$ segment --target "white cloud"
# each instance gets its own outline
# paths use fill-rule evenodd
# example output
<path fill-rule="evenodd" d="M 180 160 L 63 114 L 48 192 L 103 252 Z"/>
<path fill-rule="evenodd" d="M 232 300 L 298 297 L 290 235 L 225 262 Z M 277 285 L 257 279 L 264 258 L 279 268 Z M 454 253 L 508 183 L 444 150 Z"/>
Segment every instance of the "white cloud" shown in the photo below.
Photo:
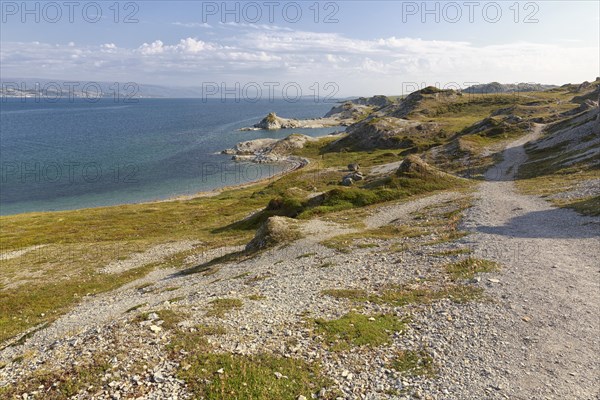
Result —
<path fill-rule="evenodd" d="M 139 48 L 139 52 L 144 55 L 148 55 L 159 54 L 163 53 L 165 49 L 164 46 L 163 42 L 161 40 L 157 40 L 149 44 L 147 43 L 143 43 Z"/>
<path fill-rule="evenodd" d="M 185 39 L 181 39 L 179 43 L 175 45 L 165 45 L 161 40 L 157 40 L 149 44 L 144 42 L 137 50 L 144 55 L 153 55 L 166 53 L 173 54 L 197 54 L 205 51 L 214 50 L 216 46 L 197 39 L 189 37 Z"/>
<path fill-rule="evenodd" d="M 236 25 L 226 24 L 238 28 L 233 36 L 220 36 L 219 40 L 207 41 L 191 37 L 168 43 L 159 39 L 131 48 L 119 47 L 113 43 L 106 43 L 99 46 L 59 46 L 37 42 L 23 43 L 3 42 L 0 51 L 1 69 L 3 76 L 39 75 L 38 65 L 46 64 L 46 71 L 56 77 L 84 79 L 124 79 L 141 82 L 194 85 L 207 81 L 231 80 L 282 81 L 322 82 L 336 81 L 342 94 L 398 93 L 404 82 L 484 82 L 495 81 L 512 82 L 523 81 L 547 83 L 576 82 L 595 78 L 600 64 L 597 48 L 582 47 L 574 43 L 543 44 L 520 42 L 497 45 L 479 46 L 463 41 L 440 41 L 392 37 L 367 40 L 350 38 L 339 34 L 252 28 Z"/>
<path fill-rule="evenodd" d="M 205 22 L 206 23 L 190 22 L 186 23 L 182 22 L 174 22 L 173 25 L 189 28 L 205 28 L 209 29 L 214 27 L 213 26 Z"/>

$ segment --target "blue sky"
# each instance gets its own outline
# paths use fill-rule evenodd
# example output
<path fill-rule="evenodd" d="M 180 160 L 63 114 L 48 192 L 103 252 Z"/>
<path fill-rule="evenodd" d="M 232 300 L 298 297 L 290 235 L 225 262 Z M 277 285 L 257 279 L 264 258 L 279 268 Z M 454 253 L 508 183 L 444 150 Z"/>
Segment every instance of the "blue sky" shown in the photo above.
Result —
<path fill-rule="evenodd" d="M 25 11 L 21 1 L 2 1 L 0 56 L 2 77 L 32 77 L 69 80 L 126 81 L 171 86 L 200 86 L 206 82 L 224 82 L 228 85 L 271 82 L 297 82 L 306 92 L 316 82 L 321 88 L 328 82 L 335 82 L 341 95 L 397 94 L 413 84 L 463 85 L 467 83 L 496 81 L 507 82 L 567 83 L 593 79 L 600 74 L 600 3 L 596 1 L 476 2 L 322 1 L 227 2 L 226 8 L 237 11 L 223 15 L 223 2 L 181 1 L 151 1 L 119 2 L 117 8 L 114 1 L 77 2 L 70 8 L 60 1 L 54 3 L 28 2 Z M 256 18 L 257 9 L 263 18 Z"/>

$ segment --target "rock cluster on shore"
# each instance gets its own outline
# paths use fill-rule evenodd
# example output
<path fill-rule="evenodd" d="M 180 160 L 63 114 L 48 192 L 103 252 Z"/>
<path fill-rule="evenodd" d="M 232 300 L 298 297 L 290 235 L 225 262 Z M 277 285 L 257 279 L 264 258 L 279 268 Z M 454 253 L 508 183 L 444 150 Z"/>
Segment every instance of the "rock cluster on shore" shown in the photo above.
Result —
<path fill-rule="evenodd" d="M 259 163 L 291 162 L 300 166 L 305 165 L 308 161 L 301 157 L 292 156 L 294 150 L 303 148 L 306 143 L 317 139 L 305 135 L 297 134 L 293 134 L 283 139 L 271 139 L 269 138 L 252 140 L 239 143 L 233 148 L 222 151 L 222 154 L 232 155 L 232 159 L 236 161 L 245 161 Z"/>

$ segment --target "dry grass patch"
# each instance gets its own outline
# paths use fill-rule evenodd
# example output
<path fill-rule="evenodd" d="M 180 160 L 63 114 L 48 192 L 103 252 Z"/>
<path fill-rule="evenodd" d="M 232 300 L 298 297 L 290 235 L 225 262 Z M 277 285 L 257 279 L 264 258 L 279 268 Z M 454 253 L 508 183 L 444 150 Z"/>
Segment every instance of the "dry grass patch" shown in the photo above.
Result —
<path fill-rule="evenodd" d="M 476 274 L 496 271 L 500 269 L 499 263 L 487 260 L 470 257 L 465 259 L 452 263 L 446 265 L 444 268 L 449 273 L 453 280 L 473 279 Z"/>
<path fill-rule="evenodd" d="M 424 376 L 431 377 L 435 376 L 436 370 L 433 357 L 424 350 L 406 350 L 397 353 L 394 358 L 391 364 L 391 368 L 404 374 L 415 376 Z"/>
<path fill-rule="evenodd" d="M 206 312 L 206 316 L 211 317 L 215 317 L 222 318 L 229 312 L 243 307 L 243 302 L 238 299 L 232 299 L 223 298 L 219 299 L 215 299 L 209 303 L 210 307 Z"/>

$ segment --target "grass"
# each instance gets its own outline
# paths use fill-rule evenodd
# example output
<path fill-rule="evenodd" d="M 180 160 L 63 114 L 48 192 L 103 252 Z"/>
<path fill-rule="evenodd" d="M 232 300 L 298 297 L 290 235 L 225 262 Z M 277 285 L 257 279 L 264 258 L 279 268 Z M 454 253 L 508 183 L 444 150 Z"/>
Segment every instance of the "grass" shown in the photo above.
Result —
<path fill-rule="evenodd" d="M 144 312 L 135 317 L 135 321 L 140 322 L 148 320 L 150 313 L 156 313 L 158 317 L 157 321 L 162 320 L 163 321 L 161 325 L 164 329 L 169 329 L 171 330 L 177 328 L 177 325 L 186 318 L 186 314 L 169 309 L 160 310 Z"/>
<path fill-rule="evenodd" d="M 178 290 L 181 287 L 179 286 L 170 286 L 172 287 L 168 287 L 162 290 L 161 293 L 164 292 L 169 292 Z"/>
<path fill-rule="evenodd" d="M 140 291 L 144 291 L 149 288 L 153 286 L 154 284 L 149 282 L 136 286 L 135 288 Z"/>
<path fill-rule="evenodd" d="M 180 371 L 178 377 L 185 381 L 189 390 L 199 398 L 210 400 L 226 400 L 230 399 L 251 400 L 295 399 L 302 395 L 306 398 L 310 398 L 323 387 L 330 385 L 329 381 L 322 377 L 318 366 L 300 360 L 289 358 L 282 358 L 265 354 L 246 356 L 227 354 L 201 353 L 186 357 L 185 362 L 191 367 L 186 371 Z M 282 379 L 276 376 L 276 372 L 282 375 Z"/>
<path fill-rule="evenodd" d="M 211 317 L 215 317 L 222 318 L 229 312 L 243 307 L 243 302 L 238 299 L 232 299 L 223 298 L 219 299 L 215 299 L 209 303 L 210 307 L 206 312 L 206 316 Z"/>
<path fill-rule="evenodd" d="M 267 299 L 267 297 L 266 296 L 255 294 L 253 294 L 248 296 L 248 299 L 254 301 L 258 301 Z"/>
<path fill-rule="evenodd" d="M 339 299 L 345 299 L 364 300 L 368 299 L 368 295 L 367 291 L 360 289 L 326 289 L 321 292 L 322 294 Z"/>
<path fill-rule="evenodd" d="M 217 325 L 197 325 L 194 329 L 197 334 L 203 336 L 208 336 L 223 335 L 227 333 L 227 331 L 223 326 Z"/>
<path fill-rule="evenodd" d="M 340 299 L 349 299 L 358 302 L 365 302 L 367 301 L 378 304 L 388 304 L 396 306 L 403 306 L 411 304 L 428 304 L 443 299 L 449 299 L 457 303 L 464 303 L 482 298 L 482 289 L 467 285 L 448 285 L 442 288 L 418 287 L 414 285 L 400 285 L 398 286 L 392 286 L 375 293 L 370 293 L 364 290 L 356 289 L 330 289 L 322 291 L 322 294 Z"/>
<path fill-rule="evenodd" d="M 274 275 L 268 272 L 266 273 L 257 275 L 253 277 L 246 280 L 244 284 L 249 285 L 257 282 L 262 281 Z"/>
<path fill-rule="evenodd" d="M 391 368 L 404 374 L 415 376 L 423 376 L 432 377 L 436 375 L 436 370 L 433 357 L 424 350 L 405 350 L 396 354 L 391 364 Z"/>
<path fill-rule="evenodd" d="M 160 310 L 155 312 L 158 314 L 158 318 L 162 320 L 163 322 L 161 326 L 165 329 L 172 329 L 176 328 L 178 323 L 185 319 L 185 315 L 172 310 Z"/>
<path fill-rule="evenodd" d="M 380 240 L 401 239 L 419 237 L 430 233 L 421 228 L 399 225 L 386 225 L 379 228 L 364 230 L 359 233 L 352 233 L 339 235 L 325 240 L 320 243 L 325 246 L 343 253 L 349 253 L 353 247 L 362 248 L 376 247 L 374 243 L 364 243 L 365 240 Z M 360 241 L 361 243 L 356 244 L 355 241 Z"/>
<path fill-rule="evenodd" d="M 176 359 L 180 366 L 176 376 L 185 382 L 188 389 L 194 397 L 209 400 L 226 400 L 230 399 L 251 400 L 295 399 L 302 395 L 309 399 L 322 388 L 331 386 L 331 382 L 322 376 L 318 363 L 307 363 L 302 360 L 279 357 L 269 354 L 258 354 L 249 356 L 224 353 L 214 353 L 206 338 L 209 335 L 219 335 L 225 333 L 221 327 L 196 327 L 191 331 L 178 331 L 169 347 L 171 356 Z"/>
<path fill-rule="evenodd" d="M 468 195 L 458 199 L 426 208 L 422 212 L 413 214 L 413 220 L 402 224 L 394 223 L 371 229 L 365 229 L 361 231 L 332 237 L 321 242 L 324 246 L 347 254 L 354 248 L 367 248 L 377 246 L 371 241 L 384 240 L 403 240 L 431 235 L 435 235 L 435 239 L 421 244 L 426 246 L 453 241 L 466 235 L 466 233 L 458 230 L 458 226 L 464 210 L 471 206 L 472 200 Z M 390 251 L 395 252 L 407 250 L 407 243 L 391 243 Z"/>
<path fill-rule="evenodd" d="M 335 265 L 334 263 L 330 262 L 326 262 L 321 264 L 317 267 L 320 268 L 327 268 L 334 267 Z"/>
<path fill-rule="evenodd" d="M 313 256 L 317 255 L 317 253 L 311 252 L 312 253 L 307 253 L 297 256 L 296 259 L 300 259 L 313 257 Z"/>
<path fill-rule="evenodd" d="M 148 303 L 146 302 L 134 306 L 126 310 L 125 313 L 127 313 L 135 311 L 143 307 L 148 305 Z"/>
<path fill-rule="evenodd" d="M 90 387 L 100 388 L 103 385 L 102 378 L 106 372 L 110 371 L 112 366 L 108 354 L 101 353 L 93 356 L 93 359 L 87 362 L 80 363 L 79 365 L 66 367 L 59 371 L 39 370 L 34 373 L 25 380 L 21 380 L 17 384 L 0 388 L 0 397 L 5 398 L 21 398 L 20 393 L 30 393 L 33 391 L 43 392 L 43 399 L 65 400 L 77 395 L 80 390 Z"/>
<path fill-rule="evenodd" d="M 335 351 L 341 351 L 358 346 L 379 346 L 387 343 L 393 333 L 403 331 L 405 328 L 406 321 L 403 321 L 392 315 L 379 315 L 371 317 L 366 315 L 351 312 L 338 319 L 332 320 L 317 319 L 314 321 L 317 332 L 322 335 L 324 341 Z"/>
<path fill-rule="evenodd" d="M 575 210 L 580 213 L 584 215 L 595 216 L 600 216 L 600 196 L 594 196 L 571 202 L 563 204 L 563 207 L 570 208 Z"/>
<path fill-rule="evenodd" d="M 90 293 L 98 293 L 118 288 L 124 284 L 143 277 L 152 267 L 146 266 L 114 275 L 86 273 L 62 281 L 38 282 L 28 285 L 26 290 L 20 288 L 0 290 L 0 341 L 4 341 L 36 325 L 52 322 L 76 303 Z"/>
<path fill-rule="evenodd" d="M 473 279 L 477 273 L 486 273 L 496 271 L 500 269 L 500 267 L 498 263 L 492 261 L 471 257 L 448 264 L 444 268 L 449 273 L 453 280 L 458 280 Z"/>

